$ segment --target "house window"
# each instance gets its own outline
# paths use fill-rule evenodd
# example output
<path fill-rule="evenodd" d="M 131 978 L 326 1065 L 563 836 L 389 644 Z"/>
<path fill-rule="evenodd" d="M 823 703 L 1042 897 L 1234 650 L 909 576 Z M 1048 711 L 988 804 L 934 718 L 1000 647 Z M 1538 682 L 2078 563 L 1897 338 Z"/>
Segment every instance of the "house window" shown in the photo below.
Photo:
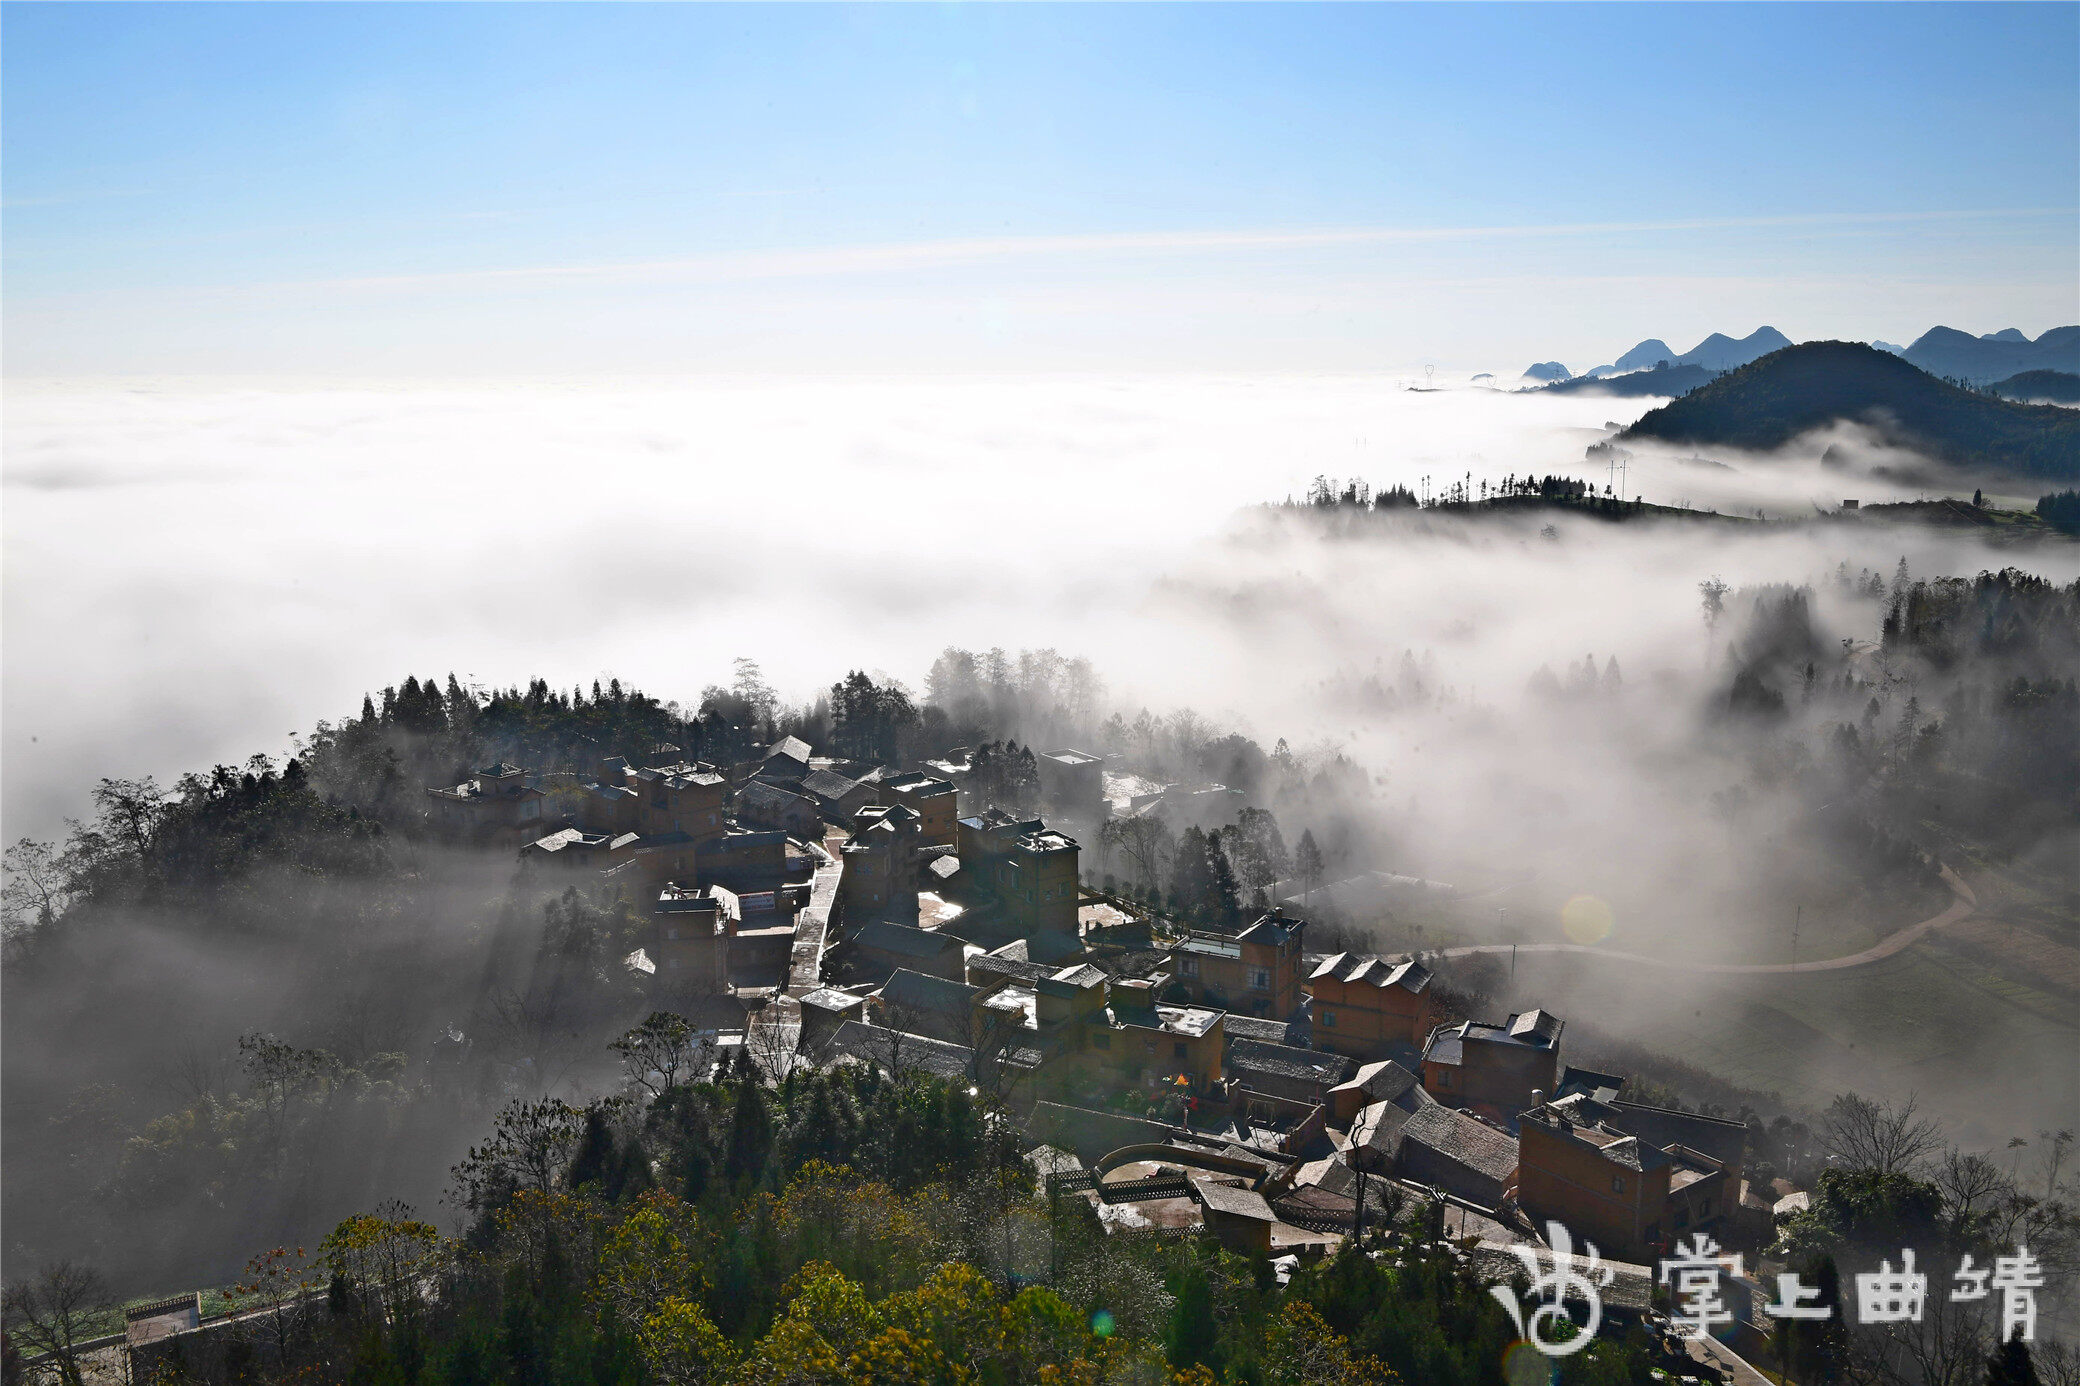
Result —
<path fill-rule="evenodd" d="M 1323 1010 L 1320 1016 L 1321 1022 L 1324 1028 L 1332 1029 L 1336 1027 L 1336 1018 L 1334 1010 Z"/>
<path fill-rule="evenodd" d="M 1185 958 L 1180 961 L 1180 969 L 1183 975 L 1195 977 L 1199 975 L 1199 961 L 1194 958 Z"/>
<path fill-rule="evenodd" d="M 1658 1221 L 1647 1224 L 1644 1233 L 1644 1239 L 1649 1245 L 1658 1243 L 1660 1237 L 1660 1230 Z"/>
<path fill-rule="evenodd" d="M 1622 1177 L 1614 1176 L 1612 1180 L 1612 1186 L 1613 1192 L 1622 1194 L 1625 1190 L 1625 1182 Z"/>
<path fill-rule="evenodd" d="M 1688 1226 L 1690 1219 L 1688 1207 L 1678 1207 L 1676 1211 L 1673 1224 L 1675 1228 L 1679 1230 Z"/>
<path fill-rule="evenodd" d="M 1441 1068 L 1438 1072 L 1438 1083 L 1441 1088 L 1449 1088 L 1452 1084 L 1452 1074 L 1450 1070 Z"/>
<path fill-rule="evenodd" d="M 1184 1043 L 1180 1042 L 1173 1045 L 1174 1057 L 1178 1062 L 1182 1063 L 1187 1060 L 1187 1047 Z"/>
<path fill-rule="evenodd" d="M 1249 973 L 1250 985 L 1253 989 L 1262 990 L 1268 990 L 1270 986 L 1270 974 L 1267 969 L 1259 968 L 1251 968 Z"/>

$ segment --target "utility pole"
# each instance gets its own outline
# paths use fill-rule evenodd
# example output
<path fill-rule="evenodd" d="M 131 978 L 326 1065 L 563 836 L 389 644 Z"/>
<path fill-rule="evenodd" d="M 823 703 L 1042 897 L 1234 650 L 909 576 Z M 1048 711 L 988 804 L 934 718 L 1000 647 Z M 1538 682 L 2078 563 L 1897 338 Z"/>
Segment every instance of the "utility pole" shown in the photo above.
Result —
<path fill-rule="evenodd" d="M 1799 936 L 1802 925 L 1803 905 L 1797 907 L 1791 941 L 1791 962 L 1795 964 Z"/>

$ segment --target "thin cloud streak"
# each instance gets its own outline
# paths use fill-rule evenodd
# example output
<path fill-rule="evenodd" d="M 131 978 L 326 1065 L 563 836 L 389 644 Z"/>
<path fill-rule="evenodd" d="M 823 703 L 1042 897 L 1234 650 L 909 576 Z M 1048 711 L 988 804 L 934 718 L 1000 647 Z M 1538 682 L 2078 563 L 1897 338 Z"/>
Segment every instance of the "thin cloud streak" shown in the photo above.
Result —
<path fill-rule="evenodd" d="M 181 292 L 220 293 L 300 291 L 383 292 L 531 282 L 560 282 L 628 285 L 834 277 L 950 267 L 1010 259 L 1085 255 L 1237 252 L 1399 244 L 1475 239 L 1513 240 L 1619 234 L 1648 234 L 1783 227 L 1899 225 L 2074 215 L 2073 208 L 2010 208 L 1896 213 L 1820 213 L 1745 217 L 1525 225 L 1325 228 L 1312 230 L 1164 231 L 956 238 L 893 244 L 728 252 L 643 261 L 509 267 L 195 287 Z"/>

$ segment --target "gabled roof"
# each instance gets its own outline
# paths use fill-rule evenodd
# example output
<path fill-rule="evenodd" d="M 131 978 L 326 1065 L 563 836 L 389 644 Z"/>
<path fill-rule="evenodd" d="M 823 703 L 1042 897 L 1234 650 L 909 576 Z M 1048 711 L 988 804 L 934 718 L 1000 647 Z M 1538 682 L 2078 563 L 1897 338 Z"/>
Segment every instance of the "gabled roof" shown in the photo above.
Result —
<path fill-rule="evenodd" d="M 1535 1047 L 1552 1047 L 1565 1025 L 1560 1018 L 1540 1009 L 1534 1009 L 1511 1016 L 1508 1026 L 1510 1036 L 1525 1044 Z"/>
<path fill-rule="evenodd" d="M 523 850 L 545 853 L 555 853 L 568 846 L 584 841 L 586 835 L 576 828 L 566 828 L 536 840 Z"/>
<path fill-rule="evenodd" d="M 1015 979 L 1028 985 L 1033 985 L 1050 980 L 1058 969 L 1046 964 L 1034 963 L 1021 958 L 1013 958 L 999 952 L 982 954 L 967 960 L 967 968 L 972 973 Z"/>
<path fill-rule="evenodd" d="M 1060 930 L 1039 930 L 1026 939 L 1025 955 L 1031 961 L 1058 964 L 1083 956 L 1085 950 L 1081 941 Z"/>
<path fill-rule="evenodd" d="M 1424 965 L 1411 958 L 1398 960 L 1353 953 L 1338 953 L 1322 960 L 1310 974 L 1310 982 L 1330 978 L 1348 984 L 1363 983 L 1382 989 L 1395 987 L 1414 994 L 1420 994 L 1431 982 L 1432 974 Z"/>
<path fill-rule="evenodd" d="M 1224 1067 L 1246 1073 L 1263 1073 L 1303 1081 L 1330 1084 L 1340 1082 L 1354 1067 L 1353 1061 L 1342 1055 L 1243 1038 L 1231 1040 Z"/>
<path fill-rule="evenodd" d="M 817 798 L 835 802 L 861 787 L 859 782 L 827 769 L 816 769 L 802 779 L 802 790 Z"/>
<path fill-rule="evenodd" d="M 739 793 L 739 804 L 783 811 L 791 802 L 800 802 L 813 810 L 813 804 L 802 795 L 764 781 L 755 779 L 746 783 Z"/>
<path fill-rule="evenodd" d="M 864 1003 L 865 998 L 860 995 L 832 988 L 818 988 L 807 993 L 800 998 L 801 1005 L 823 1011 L 842 1013 L 850 1011 Z"/>
<path fill-rule="evenodd" d="M 1607 1105 L 1614 1114 L 1610 1123 L 1664 1149 L 1679 1145 L 1701 1153 L 1723 1164 L 1739 1164 L 1743 1158 L 1747 1127 L 1739 1121 L 1618 1100 Z"/>
<path fill-rule="evenodd" d="M 882 987 L 880 995 L 885 1006 L 940 1014 L 966 1014 L 981 988 L 899 968 Z"/>
<path fill-rule="evenodd" d="M 1547 1051 L 1556 1049 L 1565 1022 L 1548 1012 L 1534 1010 L 1510 1016 L 1505 1025 L 1468 1020 L 1433 1032 L 1424 1048 L 1423 1061 L 1449 1065 L 1464 1064 L 1466 1047 L 1470 1045 L 1501 1045 Z"/>
<path fill-rule="evenodd" d="M 1276 1222 L 1276 1216 L 1268 1203 L 1260 1194 L 1248 1189 L 1210 1181 L 1192 1181 L 1192 1187 L 1206 1210 L 1263 1222 Z"/>
<path fill-rule="evenodd" d="M 936 959 L 950 952 L 959 953 L 964 948 L 961 940 L 952 936 L 885 921 L 870 921 L 861 930 L 856 940 L 862 948 L 908 957 Z"/>
<path fill-rule="evenodd" d="M 1399 1160 L 1411 1144 L 1420 1146 L 1499 1181 L 1506 1181 L 1518 1165 L 1517 1139 L 1463 1112 L 1434 1103 L 1410 1112 L 1402 1125 L 1396 1156 Z"/>
<path fill-rule="evenodd" d="M 903 1067 L 928 1072 L 944 1078 L 960 1078 L 970 1075 L 975 1053 L 968 1047 L 926 1036 L 905 1033 L 895 1038 L 887 1028 L 849 1019 L 842 1023 L 832 1035 L 825 1052 L 831 1059 L 842 1056 L 885 1067 L 893 1056 Z"/>
<path fill-rule="evenodd" d="M 1085 989 L 1103 984 L 1107 975 L 1103 970 L 1089 964 L 1073 964 L 1062 967 L 1051 975 L 1050 980 L 1081 989 Z"/>
<path fill-rule="evenodd" d="M 1363 1065 L 1346 1081 L 1332 1089 L 1332 1093 L 1354 1091 L 1363 1094 L 1368 1102 L 1399 1102 L 1412 1091 L 1421 1092 L 1419 1077 L 1395 1061 L 1385 1060 Z"/>
<path fill-rule="evenodd" d="M 1291 939 L 1299 928 L 1304 927 L 1300 921 L 1287 919 L 1275 912 L 1263 916 L 1242 931 L 1238 936 L 1239 941 L 1274 947 L 1282 946 Z"/>
<path fill-rule="evenodd" d="M 1226 1019 L 1224 1030 L 1228 1037 L 1253 1039 L 1275 1044 L 1284 1044 L 1292 1034 L 1292 1026 L 1288 1021 L 1260 1018 L 1231 1012 Z"/>
<path fill-rule="evenodd" d="M 782 758 L 798 761 L 806 766 L 812 754 L 811 747 L 800 738 L 790 735 L 775 742 L 766 751 L 763 760 Z"/>
<path fill-rule="evenodd" d="M 697 786 L 710 787 L 726 783 L 726 777 L 713 767 L 705 764 L 681 762 L 650 767 L 637 771 L 635 777 L 647 783 L 658 784 L 666 788 L 676 789 Z"/>
<path fill-rule="evenodd" d="M 883 772 L 881 782 L 892 791 L 916 797 L 932 797 L 957 793 L 956 787 L 946 779 L 918 772 L 896 774 Z"/>

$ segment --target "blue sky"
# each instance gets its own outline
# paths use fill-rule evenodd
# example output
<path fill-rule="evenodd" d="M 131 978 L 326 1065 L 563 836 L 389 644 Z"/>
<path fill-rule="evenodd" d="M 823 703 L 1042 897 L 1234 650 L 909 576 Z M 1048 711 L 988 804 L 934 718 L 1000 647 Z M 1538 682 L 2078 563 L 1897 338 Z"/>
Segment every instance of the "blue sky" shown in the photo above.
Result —
<path fill-rule="evenodd" d="M 1579 371 L 1650 335 L 1685 349 L 1704 333 L 1773 323 L 1794 336 L 1909 337 L 1939 320 L 1976 331 L 2080 321 L 2080 6 L 2059 5 L 1331 6 L 8 5 L 3 14 L 5 365 L 11 375 L 133 373 L 469 374 L 702 369 L 1353 369 L 1417 364 L 1500 370 L 1555 354 Z"/>

